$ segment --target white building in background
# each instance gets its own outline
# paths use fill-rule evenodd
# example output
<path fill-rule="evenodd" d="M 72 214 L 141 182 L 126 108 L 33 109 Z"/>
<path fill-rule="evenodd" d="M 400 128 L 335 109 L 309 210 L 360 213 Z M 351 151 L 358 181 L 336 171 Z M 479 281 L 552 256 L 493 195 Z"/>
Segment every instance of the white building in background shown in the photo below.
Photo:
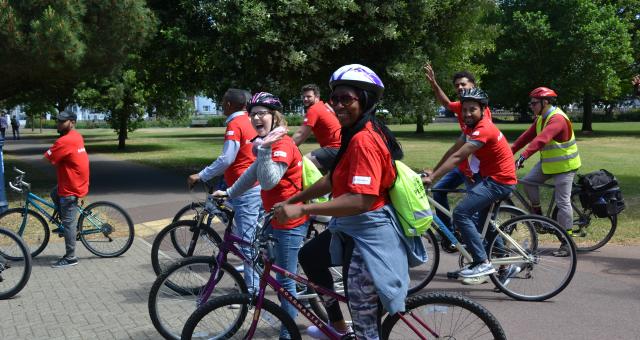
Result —
<path fill-rule="evenodd" d="M 217 103 L 212 99 L 207 97 L 201 96 L 194 96 L 193 99 L 194 107 L 197 115 L 220 115 L 219 109 Z"/>

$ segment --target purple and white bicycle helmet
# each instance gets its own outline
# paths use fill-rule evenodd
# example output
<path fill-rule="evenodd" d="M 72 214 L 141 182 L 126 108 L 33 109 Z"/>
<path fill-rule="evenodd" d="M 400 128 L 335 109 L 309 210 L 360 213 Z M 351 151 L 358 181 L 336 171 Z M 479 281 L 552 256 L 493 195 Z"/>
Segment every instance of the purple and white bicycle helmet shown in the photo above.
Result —
<path fill-rule="evenodd" d="M 350 64 L 341 67 L 333 73 L 329 81 L 329 85 L 332 91 L 339 85 L 347 85 L 369 91 L 376 95 L 376 100 L 381 100 L 384 90 L 384 85 L 378 75 L 369 68 L 363 65 L 357 64 Z"/>
<path fill-rule="evenodd" d="M 263 106 L 268 108 L 272 110 L 276 110 L 282 112 L 283 108 L 282 104 L 279 99 L 279 98 L 270 93 L 266 92 L 259 92 L 254 94 L 249 103 L 247 107 L 247 111 L 251 111 L 252 107 L 259 106 Z"/>

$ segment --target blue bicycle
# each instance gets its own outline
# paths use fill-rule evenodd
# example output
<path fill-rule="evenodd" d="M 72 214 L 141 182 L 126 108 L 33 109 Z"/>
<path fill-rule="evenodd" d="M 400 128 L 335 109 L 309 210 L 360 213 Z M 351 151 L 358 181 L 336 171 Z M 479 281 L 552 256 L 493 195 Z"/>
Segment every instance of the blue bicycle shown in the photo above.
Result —
<path fill-rule="evenodd" d="M 134 226 L 130 217 L 124 209 L 113 203 L 105 201 L 98 201 L 83 207 L 83 201 L 77 205 L 79 216 L 77 227 L 77 239 L 92 253 L 101 257 L 115 257 L 121 255 L 127 251 L 133 243 L 134 235 Z M 30 191 L 30 184 L 24 181 L 25 172 L 14 168 L 18 175 L 14 180 L 9 182 L 9 188 L 25 196 L 23 207 L 9 209 L 0 215 L 0 224 L 14 232 L 21 237 L 30 249 L 32 258 L 36 256 L 44 250 L 50 239 L 50 233 L 58 234 L 59 237 L 63 237 L 64 227 L 61 222 L 55 207 L 54 203 L 38 196 Z M 58 227 L 50 232 L 47 220 Z M 52 215 L 46 210 L 53 210 Z"/>

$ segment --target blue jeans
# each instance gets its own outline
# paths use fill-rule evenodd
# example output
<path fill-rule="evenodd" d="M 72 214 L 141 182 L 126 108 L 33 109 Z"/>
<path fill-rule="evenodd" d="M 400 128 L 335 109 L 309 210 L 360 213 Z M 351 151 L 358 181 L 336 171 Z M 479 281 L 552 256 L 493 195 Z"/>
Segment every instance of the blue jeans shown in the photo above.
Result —
<path fill-rule="evenodd" d="M 257 223 L 262 212 L 262 203 L 260 194 L 261 186 L 257 186 L 247 191 L 240 196 L 230 200 L 234 210 L 234 234 L 241 236 L 243 240 L 252 242 L 255 236 Z M 259 275 L 255 272 L 251 266 L 244 266 L 244 279 L 248 289 L 249 293 L 253 293 L 257 292 L 259 284 Z M 247 257 L 252 258 L 253 254 L 252 247 L 242 246 L 241 250 Z"/>
<path fill-rule="evenodd" d="M 475 186 L 468 192 L 464 198 L 455 208 L 453 212 L 453 222 L 456 228 L 461 234 L 467 249 L 472 255 L 474 262 L 481 262 L 487 259 L 487 253 L 484 247 L 480 232 L 478 229 L 482 227 L 477 221 L 485 221 L 492 203 L 505 198 L 514 190 L 515 186 L 500 184 L 489 178 L 485 178 L 481 182 L 477 182 Z M 477 212 L 479 215 L 477 220 L 473 217 Z"/>
<path fill-rule="evenodd" d="M 465 182 L 465 177 L 463 173 L 457 167 L 450 171 L 443 176 L 433 187 L 433 189 L 441 189 L 450 190 L 455 189 Z M 450 208 L 447 195 L 447 192 L 438 192 L 434 191 L 433 196 L 434 200 L 444 207 L 445 209 L 449 210 Z M 442 212 L 437 209 L 437 216 L 444 224 L 447 227 L 451 230 L 451 222 L 449 216 Z"/>
<path fill-rule="evenodd" d="M 78 198 L 75 196 L 59 196 L 57 192 L 59 186 L 55 186 L 51 191 L 50 195 L 58 213 L 61 223 L 64 227 L 65 251 L 65 255 L 62 257 L 69 259 L 75 259 L 75 255 L 77 227 L 77 210 L 76 206 Z"/>
<path fill-rule="evenodd" d="M 275 265 L 276 265 L 292 273 L 297 273 L 298 257 L 298 253 L 303 244 L 305 238 L 307 234 L 309 223 L 305 223 L 292 229 L 286 230 L 274 229 L 269 225 L 267 232 L 273 235 L 277 240 L 275 248 L 276 256 Z M 297 297 L 295 281 L 280 274 L 276 274 L 276 280 L 292 295 Z M 281 306 L 294 321 L 297 315 L 297 311 L 294 306 L 280 298 Z M 289 339 L 291 335 L 282 327 L 280 337 Z"/>

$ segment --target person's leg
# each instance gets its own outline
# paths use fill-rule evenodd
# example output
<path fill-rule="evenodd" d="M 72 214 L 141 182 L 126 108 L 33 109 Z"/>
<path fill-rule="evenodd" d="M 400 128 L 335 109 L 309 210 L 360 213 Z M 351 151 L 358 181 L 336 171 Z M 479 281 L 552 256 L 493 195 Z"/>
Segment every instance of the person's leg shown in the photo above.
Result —
<path fill-rule="evenodd" d="M 305 155 L 309 159 L 316 165 L 321 172 L 326 173 L 333 165 L 334 160 L 338 152 L 338 148 L 331 148 L 325 147 L 316 149 Z"/>
<path fill-rule="evenodd" d="M 16 128 L 12 127 L 12 129 L 13 139 L 16 140 Z"/>
<path fill-rule="evenodd" d="M 459 186 L 465 182 L 465 177 L 457 167 L 447 173 L 434 185 L 433 189 L 444 189 L 448 190 L 455 189 Z M 445 209 L 449 210 L 450 208 L 447 195 L 447 192 L 443 192 L 433 191 L 433 196 L 434 200 L 444 207 Z M 437 215 L 440 220 L 451 230 L 451 221 L 449 217 L 444 213 L 438 210 L 437 211 Z"/>
<path fill-rule="evenodd" d="M 5 128 L 0 128 L 0 132 L 3 140 L 4 138 L 5 140 Z"/>
<path fill-rule="evenodd" d="M 64 227 L 65 249 L 65 255 L 53 264 L 52 267 L 56 268 L 67 267 L 75 265 L 79 262 L 78 261 L 75 255 L 77 224 L 77 206 L 76 208 L 77 197 L 73 196 L 68 196 L 64 197 L 59 197 L 59 207 L 60 221 Z"/>
<path fill-rule="evenodd" d="M 308 230 L 308 222 L 292 229 L 287 230 L 273 229 L 272 233 L 277 240 L 275 249 L 276 253 L 276 257 L 275 264 L 280 267 L 292 273 L 297 273 L 298 254 Z M 281 285 L 292 295 L 297 296 L 295 281 L 280 274 L 276 274 L 276 278 Z M 293 305 L 281 298 L 281 306 L 294 321 L 297 315 L 297 311 Z M 290 335 L 282 327 L 280 337 L 282 338 L 289 339 Z"/>
<path fill-rule="evenodd" d="M 349 305 L 353 321 L 353 328 L 357 339 L 379 339 L 378 302 L 378 295 L 371 275 L 366 266 L 363 258 L 357 246 L 355 245 L 348 268 L 348 276 L 347 281 Z"/>
<path fill-rule="evenodd" d="M 333 277 L 328 268 L 332 266 L 329 249 L 332 236 L 331 232 L 327 229 L 304 244 L 298 255 L 298 259 L 301 266 L 310 281 L 318 285 L 333 291 L 334 287 Z M 346 325 L 344 322 L 344 317 L 340 308 L 339 303 L 335 298 L 319 295 L 327 312 L 331 324 L 340 331 L 346 329 Z"/>
<path fill-rule="evenodd" d="M 242 239 L 250 242 L 254 239 L 259 216 L 262 209 L 262 203 L 260 195 L 260 187 L 256 186 L 238 197 L 231 200 L 234 211 L 234 233 L 242 237 Z M 255 272 L 251 266 L 244 266 L 244 279 L 250 294 L 257 293 L 259 282 L 259 275 Z M 252 246 L 244 246 L 240 249 L 248 258 L 253 258 Z"/>
<path fill-rule="evenodd" d="M 539 189 L 539 185 L 543 184 L 547 180 L 551 177 L 543 174 L 541 167 L 541 163 L 537 162 L 527 175 L 523 178 L 523 186 L 526 194 L 532 207 L 531 213 L 542 214 L 540 202 Z M 532 184 L 524 183 L 524 181 L 532 183 Z"/>
<path fill-rule="evenodd" d="M 555 199 L 558 210 L 557 217 L 557 222 L 566 230 L 571 230 L 573 226 L 573 213 L 571 203 L 571 192 L 575 175 L 575 171 L 571 171 L 564 173 L 553 175 L 555 190 Z"/>

